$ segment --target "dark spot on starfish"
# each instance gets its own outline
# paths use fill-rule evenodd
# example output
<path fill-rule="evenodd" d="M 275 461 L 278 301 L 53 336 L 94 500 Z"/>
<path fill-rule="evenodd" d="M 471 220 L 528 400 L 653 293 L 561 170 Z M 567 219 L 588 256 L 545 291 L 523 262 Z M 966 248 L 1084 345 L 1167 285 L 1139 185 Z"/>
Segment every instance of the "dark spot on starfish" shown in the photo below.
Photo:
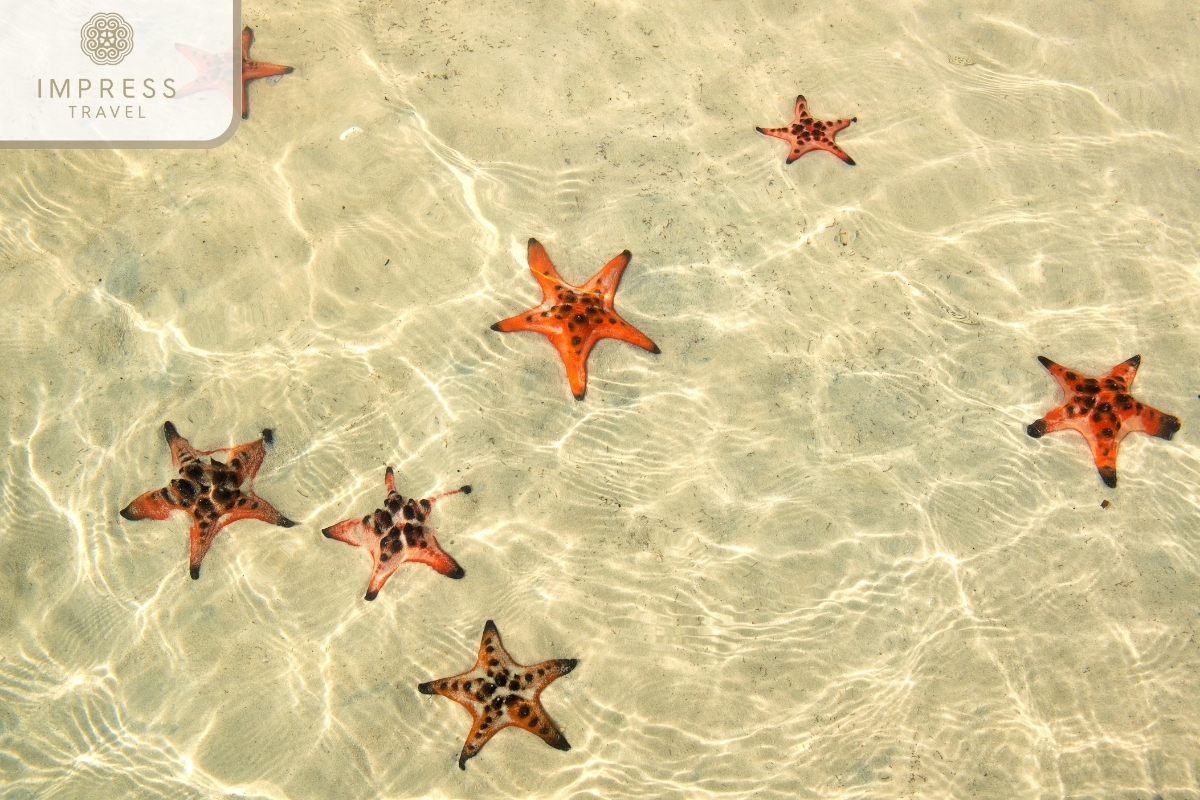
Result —
<path fill-rule="evenodd" d="M 389 510 L 394 514 L 400 510 L 403 504 L 399 496 L 392 496 L 387 499 L 385 504 Z"/>
<path fill-rule="evenodd" d="M 520 689 L 520 684 L 518 679 L 514 677 L 509 682 L 509 690 L 516 691 Z"/>
<path fill-rule="evenodd" d="M 544 676 L 545 672 L 544 668 L 537 668 L 537 673 L 539 677 Z"/>
<path fill-rule="evenodd" d="M 172 481 L 170 485 L 178 496 L 181 503 L 185 505 L 190 505 L 195 498 L 197 493 L 197 486 L 190 481 L 178 479 Z"/>
<path fill-rule="evenodd" d="M 381 552 L 380 559 L 381 563 L 389 561 L 391 557 L 391 553 L 387 552 Z"/>
<path fill-rule="evenodd" d="M 205 473 L 204 467 L 197 463 L 191 463 L 183 468 L 181 472 L 184 476 L 198 483 Z"/>
<path fill-rule="evenodd" d="M 498 659 L 492 658 L 494 659 L 490 659 L 488 663 L 490 667 L 495 667 L 500 663 Z"/>
<path fill-rule="evenodd" d="M 531 712 L 530 706 L 526 704 L 522 704 L 518 711 L 518 716 L 523 719 L 528 716 Z"/>
<path fill-rule="evenodd" d="M 209 527 L 210 521 L 206 519 L 203 519 L 198 522 L 200 528 L 203 530 Z"/>
<path fill-rule="evenodd" d="M 540 730 L 541 735 L 546 735 L 550 734 L 551 730 L 548 726 L 542 726 Z"/>
<path fill-rule="evenodd" d="M 1073 381 L 1077 380 L 1078 376 L 1074 373 L 1070 371 L 1065 372 L 1065 378 L 1069 381 Z M 1049 366 L 1052 362 L 1048 361 L 1050 360 L 1040 356 L 1039 357 L 1039 361 L 1041 361 L 1044 365 Z"/>
<path fill-rule="evenodd" d="M 451 689 L 455 691 L 459 690 L 459 683 L 455 680 L 451 685 Z"/>
<path fill-rule="evenodd" d="M 1105 380 L 1104 387 L 1110 391 L 1118 391 L 1123 388 L 1122 384 L 1110 378 Z"/>
<path fill-rule="evenodd" d="M 425 512 L 429 512 L 431 508 L 431 502 L 427 499 L 421 499 L 420 502 L 421 507 Z"/>
<path fill-rule="evenodd" d="M 216 509 L 211 500 L 207 497 L 203 497 L 196 503 L 196 509 L 198 512 L 207 516 L 210 515 L 215 514 Z"/>
<path fill-rule="evenodd" d="M 526 321 L 531 322 L 533 321 L 533 316 L 531 315 L 526 317 Z"/>
<path fill-rule="evenodd" d="M 536 715 L 530 716 L 529 723 L 530 727 L 536 727 L 539 723 L 539 719 Z"/>
<path fill-rule="evenodd" d="M 575 329 L 575 325 L 573 322 L 569 322 L 567 327 L 569 331 L 573 332 Z"/>
<path fill-rule="evenodd" d="M 406 505 L 403 509 L 403 517 L 407 520 L 413 519 L 416 513 L 414 508 L 410 505 Z"/>
<path fill-rule="evenodd" d="M 1114 434 L 1113 430 L 1110 428 L 1105 428 L 1101 430 L 1099 435 L 1103 438 L 1112 438 Z"/>
<path fill-rule="evenodd" d="M 490 653 L 494 652 L 494 647 L 490 644 L 485 647 L 485 652 Z"/>
<path fill-rule="evenodd" d="M 571 340 L 571 344 L 577 346 L 581 344 L 582 339 L 578 336 L 574 336 Z"/>

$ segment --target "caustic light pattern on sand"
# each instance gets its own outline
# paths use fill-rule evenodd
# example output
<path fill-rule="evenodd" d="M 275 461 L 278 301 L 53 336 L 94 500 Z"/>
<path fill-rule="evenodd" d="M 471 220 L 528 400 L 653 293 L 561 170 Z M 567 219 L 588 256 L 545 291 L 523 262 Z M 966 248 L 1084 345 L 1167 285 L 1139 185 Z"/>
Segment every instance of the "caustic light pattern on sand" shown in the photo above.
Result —
<path fill-rule="evenodd" d="M 545 335 L 556 348 L 565 366 L 572 393 L 577 400 L 582 400 L 586 394 L 588 356 L 596 343 L 605 338 L 619 339 L 656 354 L 661 352 L 655 343 L 619 316 L 614 309 L 614 296 L 623 272 L 632 258 L 628 249 L 615 257 L 581 287 L 573 286 L 562 279 L 540 243 L 531 238 L 528 243 L 529 267 L 543 292 L 543 301 L 540 306 L 494 324 L 491 329 L 502 332 L 529 331 Z"/>
<path fill-rule="evenodd" d="M 420 684 L 417 689 L 424 694 L 437 694 L 459 703 L 472 714 L 473 723 L 459 757 L 459 767 L 465 770 L 465 762 L 478 753 L 490 738 L 503 728 L 516 726 L 536 735 L 556 749 L 569 751 L 570 745 L 540 704 L 540 693 L 555 679 L 572 671 L 577 664 L 577 659 L 555 659 L 526 667 L 514 661 L 504 648 L 494 622 L 490 620 L 486 623 L 476 663 L 472 669 L 458 675 Z"/>
<path fill-rule="evenodd" d="M 796 99 L 794 121 L 789 127 L 767 128 L 756 127 L 757 131 L 765 135 L 781 139 L 789 143 L 791 149 L 785 163 L 790 164 L 811 150 L 823 150 L 831 153 L 850 165 L 855 165 L 854 160 L 833 142 L 837 133 L 858 120 L 854 118 L 828 121 L 815 119 L 808 114 L 805 98 L 801 95 Z"/>
<path fill-rule="evenodd" d="M 396 490 L 394 472 L 389 466 L 385 474 L 385 487 L 387 491 L 385 506 L 362 518 L 343 521 L 321 531 L 325 536 L 365 549 L 370 553 L 373 561 L 373 571 L 365 597 L 367 601 L 374 600 L 389 578 L 405 563 L 411 562 L 427 564 L 441 574 L 454 579 L 462 578 L 465 573 L 455 560 L 440 547 L 432 531 L 426 529 L 424 525 L 434 503 L 441 498 L 461 493 L 470 495 L 470 486 L 423 499 L 411 498 L 406 501 Z"/>
<path fill-rule="evenodd" d="M 193 523 L 190 532 L 190 574 L 193 579 L 199 579 L 201 563 L 218 533 L 231 523 L 245 519 L 256 519 L 283 527 L 291 527 L 296 524 L 282 515 L 269 503 L 254 493 L 252 483 L 266 453 L 265 446 L 274 443 L 271 429 L 264 429 L 261 438 L 253 442 L 209 451 L 197 451 L 168 420 L 163 428 L 170 449 L 172 462 L 180 476 L 163 488 L 144 493 L 119 513 L 127 520 L 155 519 L 166 520 L 173 511 L 183 511 L 192 517 Z M 225 453 L 225 463 L 213 456 Z"/>
<path fill-rule="evenodd" d="M 1139 354 L 1114 367 L 1103 377 L 1088 377 L 1068 369 L 1040 355 L 1039 360 L 1057 381 L 1064 392 L 1063 403 L 1027 427 L 1028 435 L 1035 438 L 1064 429 L 1072 429 L 1081 433 L 1087 441 L 1102 481 L 1112 489 L 1117 485 L 1116 460 L 1119 443 L 1128 433 L 1139 431 L 1168 440 L 1181 428 L 1181 421 L 1176 417 L 1159 411 L 1138 401 L 1128 391 L 1142 359 Z"/>

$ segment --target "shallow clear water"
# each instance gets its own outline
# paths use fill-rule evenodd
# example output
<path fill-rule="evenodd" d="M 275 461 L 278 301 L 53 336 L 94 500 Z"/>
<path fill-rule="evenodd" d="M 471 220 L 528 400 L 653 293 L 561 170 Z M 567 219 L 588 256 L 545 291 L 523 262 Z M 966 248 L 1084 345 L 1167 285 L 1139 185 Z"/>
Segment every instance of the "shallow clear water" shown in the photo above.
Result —
<path fill-rule="evenodd" d="M 0 484 L 0 790 L 3 797 L 1196 797 L 1200 788 L 1196 419 L 1200 296 L 1194 210 L 1200 191 L 1196 10 L 1189 4 L 888 3 L 678 2 L 363 3 L 245 3 L 258 59 L 296 66 L 293 76 L 251 85 L 250 116 L 231 142 L 212 152 L 6 152 L 0 189 L 0 414 L 10 442 Z M 187 520 L 124 522 L 117 511 L 174 476 L 161 430 L 166 419 L 203 450 L 277 433 L 255 487 L 298 527 L 239 522 L 218 536 L 197 582 L 187 577 Z M 580 283 L 625 247 L 633 252 L 616 308 L 662 347 L 658 356 L 608 340 L 591 355 L 588 398 L 574 402 L 552 346 L 536 334 L 494 334 L 488 326 L 539 302 L 524 256 L 527 238 L 538 237 L 566 279 Z M 580 659 L 541 699 L 573 747 L 562 754 L 519 730 L 502 731 L 460 772 L 456 760 L 471 721 L 460 707 L 415 685 L 469 668 L 489 618 L 516 660 Z M 1172 442 L 1132 435 L 1120 450 L 1118 489 L 1105 488 L 1078 434 L 1028 438 L 1024 427 L 1059 402 L 1038 354 L 1095 375 L 1137 352 L 1144 357 L 1134 394 L 1185 422 Z M 367 604 L 368 556 L 320 534 L 320 528 L 378 507 L 387 464 L 407 497 L 473 484 L 437 506 L 431 526 L 468 574 L 461 582 L 409 565 Z M 858 117 L 837 139 L 859 166 L 817 152 L 785 167 L 786 145 L 753 129 L 786 124 L 800 92 L 817 118 Z"/>

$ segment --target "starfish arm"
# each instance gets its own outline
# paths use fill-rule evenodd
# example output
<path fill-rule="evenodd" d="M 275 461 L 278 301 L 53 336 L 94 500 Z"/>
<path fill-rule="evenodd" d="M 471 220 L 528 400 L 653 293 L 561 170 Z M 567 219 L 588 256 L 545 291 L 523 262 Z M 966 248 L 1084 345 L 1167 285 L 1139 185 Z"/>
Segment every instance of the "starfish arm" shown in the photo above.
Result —
<path fill-rule="evenodd" d="M 561 335 L 564 327 L 562 321 L 557 319 L 551 314 L 543 315 L 543 311 L 549 311 L 549 306 L 543 305 L 493 324 L 490 329 L 500 332 L 509 332 L 526 331 L 538 333 L 550 337 Z"/>
<path fill-rule="evenodd" d="M 185 507 L 174 501 L 168 488 L 163 488 L 150 491 L 143 494 L 134 500 L 120 511 L 120 515 L 127 520 L 138 520 L 145 519 L 166 520 L 173 511 L 186 511 Z"/>
<path fill-rule="evenodd" d="M 454 579 L 461 579 L 465 574 L 463 568 L 447 553 L 440 547 L 435 536 L 432 531 L 426 529 L 413 534 L 416 544 L 405 546 L 401 561 L 419 563 L 428 565 L 441 574 Z"/>
<path fill-rule="evenodd" d="M 856 118 L 850 118 L 825 122 L 826 134 L 832 139 L 836 133 L 846 128 L 853 123 L 856 122 Z"/>
<path fill-rule="evenodd" d="M 395 485 L 395 476 L 392 466 L 387 466 L 385 473 L 385 488 L 389 496 L 390 495 L 397 492 Z"/>
<path fill-rule="evenodd" d="M 762 134 L 792 142 L 792 136 L 789 128 L 764 128 L 756 126 L 756 130 Z"/>
<path fill-rule="evenodd" d="M 848 165 L 854 166 L 856 163 L 850 156 L 830 139 L 814 141 L 809 149 L 818 149 L 826 151 L 836 156 Z M 788 163 L 794 160 L 800 156 L 793 151 L 793 156 L 789 158 Z"/>
<path fill-rule="evenodd" d="M 466 761 L 478 754 L 484 745 L 500 730 L 514 723 L 510 721 L 502 723 L 491 722 L 486 714 L 473 714 L 473 723 L 460 754 L 458 762 L 460 769 L 465 770 Z"/>
<path fill-rule="evenodd" d="M 528 254 L 527 258 L 530 270 L 542 291 L 544 296 L 544 304 L 552 302 L 561 288 L 567 285 L 550 260 L 543 246 L 535 238 L 529 238 L 528 243 Z"/>
<path fill-rule="evenodd" d="M 533 684 L 535 688 L 535 693 L 539 693 L 554 680 L 573 671 L 578 663 L 578 659 L 555 659 L 542 662 L 538 664 L 521 668 L 533 675 Z"/>
<path fill-rule="evenodd" d="M 164 434 L 170 449 L 173 466 L 179 470 L 184 463 L 197 460 L 203 454 L 193 448 L 187 440 L 179 434 L 173 423 L 167 421 L 164 425 Z"/>
<path fill-rule="evenodd" d="M 1126 391 L 1136 375 L 1137 370 L 1141 362 L 1141 355 L 1136 355 L 1112 368 L 1105 377 L 1105 380 L 1110 380 L 1120 384 L 1116 386 L 1106 386 L 1105 388 L 1116 391 Z"/>
<path fill-rule="evenodd" d="M 486 670 L 492 661 L 496 660 L 498 664 L 506 666 L 515 665 L 515 663 L 508 654 L 503 645 L 498 629 L 493 620 L 486 620 L 475 667 Z"/>
<path fill-rule="evenodd" d="M 243 62 L 248 61 L 249 59 L 249 49 L 253 40 L 253 30 L 247 25 L 243 30 L 241 36 L 241 54 Z"/>
<path fill-rule="evenodd" d="M 1038 356 L 1038 360 L 1050 373 L 1058 383 L 1067 398 L 1071 398 L 1076 392 L 1076 387 L 1085 378 L 1043 356 Z"/>
<path fill-rule="evenodd" d="M 583 400 L 586 394 L 587 382 L 587 359 L 598 338 L 593 335 L 586 339 L 576 336 L 568 340 L 565 336 L 550 338 L 559 354 L 565 368 L 571 391 L 576 400 Z"/>
<path fill-rule="evenodd" d="M 390 563 L 382 562 L 376 555 L 373 573 L 369 582 L 365 600 L 373 601 L 389 579 L 399 568 L 404 559 L 393 559 Z"/>
<path fill-rule="evenodd" d="M 206 520 L 195 520 L 189 532 L 190 548 L 189 563 L 190 575 L 193 580 L 197 580 L 200 575 L 202 562 L 218 533 L 228 524 L 219 519 L 214 521 Z"/>
<path fill-rule="evenodd" d="M 794 108 L 794 116 L 797 123 L 808 116 L 806 98 L 802 95 L 798 95 Z"/>
<path fill-rule="evenodd" d="M 285 517 L 269 503 L 251 491 L 234 497 L 231 502 L 222 505 L 220 509 L 220 518 L 222 527 L 237 521 L 248 519 L 255 519 L 277 526 L 287 528 L 295 526 L 295 522 Z"/>
<path fill-rule="evenodd" d="M 212 451 L 227 453 L 227 465 L 233 469 L 239 487 L 247 481 L 252 482 L 266 455 L 266 449 L 265 445 L 273 443 L 273 431 L 269 429 L 263 429 L 261 438 L 252 442 L 239 445 L 224 451 Z"/>
<path fill-rule="evenodd" d="M 1181 420 L 1177 417 L 1135 401 L 1135 411 L 1131 412 L 1126 419 L 1122 420 L 1122 425 L 1119 436 L 1121 437 L 1130 432 L 1142 431 L 1156 437 L 1170 440 L 1181 427 Z"/>
<path fill-rule="evenodd" d="M 545 711 L 539 700 L 535 699 L 530 702 L 521 702 L 508 710 L 510 720 L 507 724 L 516 726 L 536 735 L 552 747 L 559 750 L 566 751 L 571 749 L 570 744 Z"/>
<path fill-rule="evenodd" d="M 613 312 L 609 312 L 605 317 L 613 321 L 596 326 L 594 335 L 596 339 L 605 338 L 617 339 L 631 344 L 655 354 L 660 354 L 661 351 L 655 343 L 639 330 L 634 327 Z"/>
<path fill-rule="evenodd" d="M 632 257 L 630 250 L 625 250 L 613 258 L 581 288 L 581 292 L 586 293 L 600 292 L 603 308 L 612 308 L 616 291 L 624 271 L 630 262 Z"/>

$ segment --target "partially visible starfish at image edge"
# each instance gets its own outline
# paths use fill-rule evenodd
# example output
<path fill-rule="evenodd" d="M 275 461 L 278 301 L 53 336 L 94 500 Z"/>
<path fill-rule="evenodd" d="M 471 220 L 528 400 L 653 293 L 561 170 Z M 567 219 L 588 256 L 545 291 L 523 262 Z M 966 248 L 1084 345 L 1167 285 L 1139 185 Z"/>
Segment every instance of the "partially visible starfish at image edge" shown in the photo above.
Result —
<path fill-rule="evenodd" d="M 458 675 L 420 684 L 417 689 L 424 694 L 437 694 L 459 703 L 472 715 L 473 723 L 459 757 L 460 770 L 502 728 L 517 726 L 539 737 L 552 747 L 565 751 L 570 749 L 569 743 L 551 720 L 540 703 L 540 694 L 552 681 L 572 671 L 577 664 L 577 659 L 557 659 L 526 666 L 516 663 L 505 650 L 494 622 L 488 619 L 485 626 L 477 660 L 472 669 Z"/>
<path fill-rule="evenodd" d="M 1045 357 L 1037 357 L 1059 384 L 1064 394 L 1063 403 L 1027 427 L 1027 434 L 1035 439 L 1063 429 L 1073 429 L 1082 434 L 1087 441 L 1102 481 L 1111 489 L 1117 486 L 1116 460 L 1119 443 L 1128 433 L 1139 431 L 1168 440 L 1182 427 L 1179 418 L 1159 411 L 1138 401 L 1130 395 L 1129 389 L 1141 361 L 1140 355 L 1136 355 L 1099 377 L 1089 377 L 1067 369 Z"/>
<path fill-rule="evenodd" d="M 830 121 L 817 120 L 809 115 L 805 98 L 801 95 L 796 98 L 794 122 L 788 127 L 774 128 L 755 127 L 759 133 L 787 141 L 791 147 L 785 164 L 791 164 L 807 152 L 814 150 L 824 150 L 833 154 L 846 163 L 853 166 L 856 162 L 833 141 L 838 132 L 857 121 L 857 117 Z"/>
<path fill-rule="evenodd" d="M 492 330 L 503 332 L 528 331 L 545 335 L 556 348 L 565 366 L 571 390 L 576 400 L 582 400 L 586 394 L 588 356 L 596 343 L 605 338 L 619 339 L 658 355 L 661 351 L 655 343 L 620 317 L 614 310 L 614 296 L 623 272 L 632 258 L 628 249 L 615 257 L 581 287 L 573 286 L 561 278 L 539 241 L 531 238 L 528 242 L 528 259 L 530 270 L 543 292 L 543 303 L 537 307 L 494 324 Z"/>
<path fill-rule="evenodd" d="M 436 500 L 456 494 L 471 494 L 469 485 L 424 499 L 410 498 L 406 501 L 396 490 L 394 473 L 390 465 L 385 472 L 386 499 L 384 507 L 363 518 L 345 520 L 322 530 L 323 535 L 367 550 L 373 558 L 373 571 L 365 597 L 368 601 L 374 600 L 387 581 L 404 562 L 425 563 L 441 574 L 454 579 L 461 579 L 465 573 L 455 560 L 440 547 L 433 533 L 423 526 Z"/>
<path fill-rule="evenodd" d="M 183 44 L 176 44 L 176 48 L 192 62 L 198 72 L 196 78 L 178 91 L 176 97 L 184 96 L 207 89 L 219 89 L 232 101 L 232 91 L 231 58 L 224 54 L 211 54 Z M 241 115 L 244 120 L 248 117 L 247 81 L 294 72 L 292 67 L 254 61 L 248 56 L 253 37 L 253 31 L 245 26 L 241 38 L 242 61 L 241 80 L 242 88 Z"/>
<path fill-rule="evenodd" d="M 293 527 L 296 523 L 280 514 L 272 505 L 254 493 L 252 483 L 266 453 L 265 445 L 274 443 L 271 429 L 264 429 L 261 438 L 252 442 L 210 451 L 197 451 L 179 433 L 169 420 L 164 426 L 173 466 L 179 470 L 180 478 L 169 482 L 166 487 L 143 493 L 119 513 L 127 520 L 155 519 L 166 520 L 174 510 L 188 513 L 194 520 L 190 531 L 190 576 L 198 580 L 202 561 L 218 533 L 229 524 L 244 519 L 256 519 L 282 527 Z M 213 456 L 220 453 L 227 454 L 224 463 Z"/>

